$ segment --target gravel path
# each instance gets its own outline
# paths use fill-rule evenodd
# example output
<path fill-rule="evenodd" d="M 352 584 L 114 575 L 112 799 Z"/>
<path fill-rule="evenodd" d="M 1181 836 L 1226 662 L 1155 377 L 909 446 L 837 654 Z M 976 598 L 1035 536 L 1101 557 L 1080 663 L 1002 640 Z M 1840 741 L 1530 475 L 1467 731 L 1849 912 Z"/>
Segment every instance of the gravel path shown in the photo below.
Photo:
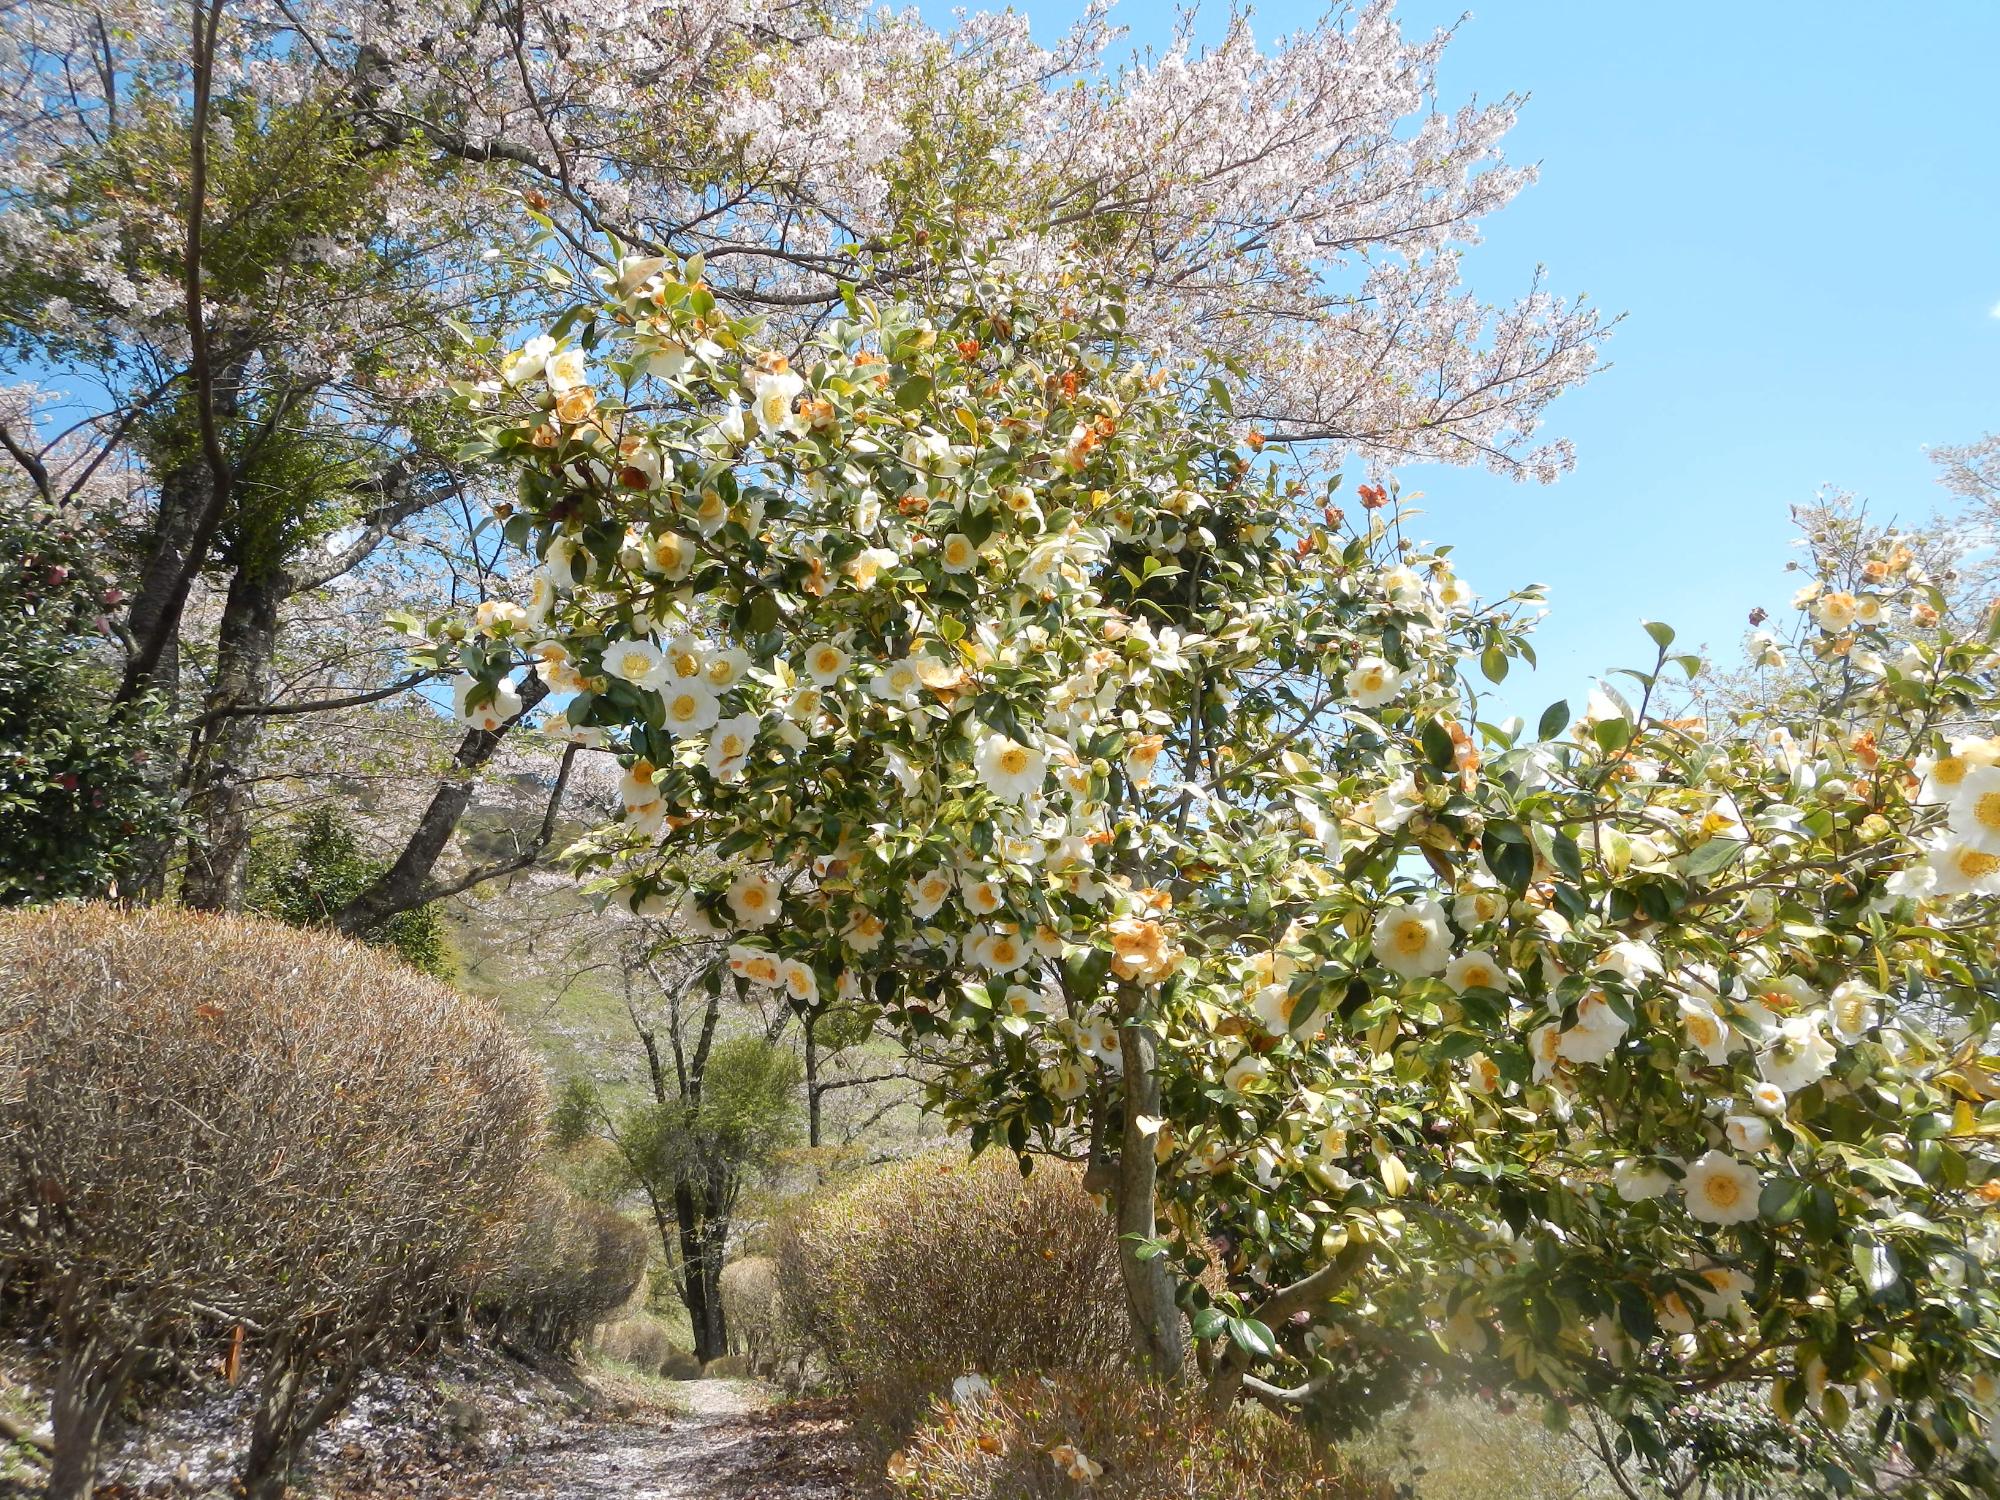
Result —
<path fill-rule="evenodd" d="M 675 1387 L 681 1412 L 668 1421 L 622 1420 L 589 1424 L 574 1431 L 574 1439 L 522 1457 L 488 1475 L 470 1492 L 496 1500 L 846 1500 L 852 1493 L 843 1478 L 845 1460 L 839 1423 L 811 1406 L 772 1407 L 768 1392 L 754 1381 L 698 1380 Z"/>

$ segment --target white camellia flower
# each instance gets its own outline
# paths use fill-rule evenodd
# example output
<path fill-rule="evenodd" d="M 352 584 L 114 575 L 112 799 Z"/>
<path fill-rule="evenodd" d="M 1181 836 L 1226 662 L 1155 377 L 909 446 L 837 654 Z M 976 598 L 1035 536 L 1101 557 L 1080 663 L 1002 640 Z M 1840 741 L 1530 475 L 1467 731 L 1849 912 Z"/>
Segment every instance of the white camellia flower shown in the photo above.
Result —
<path fill-rule="evenodd" d="M 466 727 L 493 733 L 522 711 L 522 700 L 510 680 L 502 679 L 496 686 L 492 696 L 487 702 L 475 705 L 469 701 L 479 681 L 469 674 L 462 674 L 453 680 L 453 705 L 455 718 Z"/>
<path fill-rule="evenodd" d="M 1275 983 L 1260 988 L 1252 998 L 1252 1011 L 1267 1033 L 1273 1036 L 1284 1036 L 1291 1031 L 1300 998 L 1292 995 L 1287 984 Z"/>
<path fill-rule="evenodd" d="M 718 722 L 712 730 L 703 763 L 711 773 L 720 776 L 732 775 L 741 770 L 755 741 L 761 721 L 761 716 L 753 712 L 746 712 Z"/>
<path fill-rule="evenodd" d="M 1763 1115 L 1729 1115 L 1724 1122 L 1725 1133 L 1732 1147 L 1739 1152 L 1754 1154 L 1764 1151 L 1771 1143 L 1770 1127 Z"/>
<path fill-rule="evenodd" d="M 1664 1170 L 1636 1160 L 1622 1160 L 1614 1167 L 1612 1180 L 1614 1189 L 1620 1199 L 1626 1202 L 1637 1202 L 1655 1199 L 1664 1195 L 1673 1185 L 1673 1178 Z"/>
<path fill-rule="evenodd" d="M 760 370 L 754 373 L 748 383 L 760 429 L 768 433 L 797 431 L 802 424 L 792 405 L 804 388 L 804 380 L 787 366 L 773 370 Z"/>
<path fill-rule="evenodd" d="M 1813 616 L 1823 629 L 1832 633 L 1844 632 L 1855 623 L 1858 611 L 1858 602 L 1852 593 L 1842 590 L 1836 590 L 1822 594 L 1812 605 Z"/>
<path fill-rule="evenodd" d="M 907 708 L 917 705 L 922 684 L 922 679 L 914 659 L 907 657 L 888 664 L 876 673 L 869 683 L 869 693 L 878 700 Z"/>
<path fill-rule="evenodd" d="M 556 346 L 554 338 L 546 334 L 533 337 L 520 349 L 512 352 L 503 359 L 501 369 L 502 378 L 509 386 L 518 386 L 536 378 L 542 374 L 550 357 L 555 351 Z"/>
<path fill-rule="evenodd" d="M 977 564 L 979 555 L 977 547 L 964 534 L 954 533 L 944 537 L 939 544 L 937 554 L 941 565 L 947 574 L 962 575 L 971 571 Z"/>
<path fill-rule="evenodd" d="M 1165 739 L 1160 735 L 1141 735 L 1128 737 L 1121 764 L 1129 781 L 1137 787 L 1149 784 L 1164 747 Z"/>
<path fill-rule="evenodd" d="M 1927 845 L 1926 864 L 1899 873 L 1890 882 L 1890 893 L 1899 896 L 1986 894 L 2000 894 L 2000 854 L 1987 853 L 1948 835 L 1940 835 Z"/>
<path fill-rule="evenodd" d="M 750 669 L 752 662 L 749 653 L 741 648 L 730 648 L 709 654 L 701 673 L 717 692 L 725 691 L 740 682 Z"/>
<path fill-rule="evenodd" d="M 1973 769 L 2000 765 L 2000 739 L 1966 737 L 1951 740 L 1947 754 L 1919 756 L 1912 769 L 1921 780 L 1917 800 L 1927 803 L 1945 803 L 1956 797 L 1965 778 Z"/>
<path fill-rule="evenodd" d="M 1948 822 L 1952 831 L 1964 845 L 1984 853 L 2000 854 L 2000 766 L 1975 766 L 1966 772 L 1948 801 Z"/>
<path fill-rule="evenodd" d="M 1880 1021 L 1878 1002 L 1882 999 L 1880 994 L 1861 980 L 1848 980 L 1834 988 L 1828 1006 L 1828 1019 L 1835 1036 L 1843 1043 L 1850 1045 L 1860 1042 Z"/>
<path fill-rule="evenodd" d="M 1005 897 L 1000 885 L 993 880 L 967 874 L 962 883 L 962 895 L 967 910 L 976 916 L 990 916 L 1002 910 L 1005 905 Z"/>
<path fill-rule="evenodd" d="M 1636 987 L 1648 976 L 1658 976 L 1664 972 L 1659 955 L 1651 945 L 1630 939 L 1614 943 L 1596 959 L 1594 967 L 1598 971 L 1615 973 L 1629 986 Z"/>
<path fill-rule="evenodd" d="M 1004 930 L 996 930 L 974 939 L 968 952 L 972 960 L 990 971 L 1000 974 L 1012 973 L 1028 960 L 1030 953 L 1028 946 L 1016 933 Z"/>
<path fill-rule="evenodd" d="M 1750 1086 L 1749 1095 L 1752 1107 L 1761 1114 L 1774 1117 L 1783 1114 L 1788 1098 L 1783 1090 L 1768 1081 L 1760 1081 Z"/>
<path fill-rule="evenodd" d="M 676 532 L 668 531 L 647 536 L 640 549 L 643 563 L 647 570 L 661 575 L 671 581 L 679 581 L 687 576 L 697 558 L 696 548 L 690 540 Z"/>
<path fill-rule="evenodd" d="M 1499 887 L 1479 885 L 1465 889 L 1454 898 L 1452 909 L 1453 920 L 1462 929 L 1467 931 L 1495 920 L 1504 914 L 1509 903 L 1506 895 Z"/>
<path fill-rule="evenodd" d="M 1681 1021 L 1688 1043 L 1701 1051 L 1706 1061 L 1713 1065 L 1724 1064 L 1738 1044 L 1728 1024 L 1712 1006 L 1698 997 L 1683 995 L 1678 1000 Z"/>
<path fill-rule="evenodd" d="M 1557 1023 L 1550 1022 L 1536 1028 L 1529 1036 L 1528 1043 L 1533 1066 L 1532 1083 L 1543 1083 L 1555 1076 L 1561 1057 L 1561 1029 Z"/>
<path fill-rule="evenodd" d="M 619 789 L 622 802 L 628 811 L 636 811 L 659 801 L 662 795 L 654 780 L 656 769 L 647 759 L 640 758 L 622 774 Z"/>
<path fill-rule="evenodd" d="M 667 686 L 662 693 L 666 730 L 678 738 L 704 732 L 715 726 L 720 717 L 719 701 L 713 691 L 701 679 L 682 679 Z"/>
<path fill-rule="evenodd" d="M 1797 1093 L 1825 1076 L 1837 1056 L 1837 1049 L 1822 1031 L 1819 1015 L 1791 1015 L 1778 1023 L 1776 1040 L 1757 1056 L 1759 1075 L 1790 1094 Z"/>
<path fill-rule="evenodd" d="M 1436 900 L 1426 899 L 1414 905 L 1397 904 L 1387 907 L 1378 918 L 1373 931 L 1373 953 L 1383 966 L 1406 978 L 1419 978 L 1437 974 L 1445 968 L 1450 957 L 1452 939 L 1444 909 Z"/>
<path fill-rule="evenodd" d="M 650 640 L 613 641 L 603 652 L 603 670 L 607 675 L 646 689 L 657 689 L 665 679 L 669 670 L 661 649 Z"/>
<path fill-rule="evenodd" d="M 778 919 L 782 905 L 778 883 L 774 877 L 761 868 L 749 868 L 738 873 L 729 886 L 726 898 L 731 912 L 739 927 L 754 929 L 765 927 Z"/>
<path fill-rule="evenodd" d="M 1242 1092 L 1249 1086 L 1264 1077 L 1270 1068 L 1265 1059 L 1254 1053 L 1246 1052 L 1239 1056 L 1225 1069 L 1223 1081 L 1227 1088 L 1236 1092 Z"/>
<path fill-rule="evenodd" d="M 529 610 L 516 603 L 503 600 L 485 600 L 476 607 L 473 626 L 480 635 L 490 638 L 511 634 L 526 627 L 530 622 Z"/>
<path fill-rule="evenodd" d="M 1507 992 L 1510 988 L 1510 979 L 1506 970 L 1489 951 L 1474 949 L 1458 955 L 1444 968 L 1444 981 L 1455 993 L 1462 994 L 1469 989 L 1485 989 Z"/>
<path fill-rule="evenodd" d="M 805 675 L 821 687 L 831 686 L 840 676 L 850 661 L 849 654 L 831 641 L 819 643 L 808 650 L 804 667 Z"/>
<path fill-rule="evenodd" d="M 786 958 L 779 963 L 779 976 L 780 984 L 789 999 L 796 1004 L 809 1006 L 817 1002 L 819 995 L 817 978 L 812 968 L 796 959 Z"/>
<path fill-rule="evenodd" d="M 677 920 L 693 935 L 705 937 L 722 936 L 727 931 L 712 920 L 701 902 L 700 893 L 692 888 L 683 893 L 675 908 Z"/>
<path fill-rule="evenodd" d="M 589 383 L 586 353 L 579 349 L 568 349 L 552 355 L 547 360 L 543 371 L 551 393 L 558 396 Z"/>
<path fill-rule="evenodd" d="M 1690 1164 L 1682 1185 L 1688 1212 L 1693 1217 L 1707 1223 L 1730 1224 L 1752 1221 L 1758 1217 L 1762 1182 L 1755 1169 L 1718 1150 L 1710 1150 Z"/>
<path fill-rule="evenodd" d="M 994 795 L 1004 801 L 1021 804 L 1038 795 L 1045 781 L 1047 763 L 1044 754 L 1003 735 L 990 735 L 981 741 L 975 753 L 975 770 L 980 779 Z"/>
<path fill-rule="evenodd" d="M 1562 1033 L 1558 1049 L 1562 1057 L 1579 1064 L 1601 1064 L 1615 1051 L 1629 1029 L 1627 1022 L 1601 993 L 1594 992 L 1585 996 L 1579 1004 L 1576 1023 Z"/>
<path fill-rule="evenodd" d="M 1345 674 L 1343 685 L 1347 696 L 1360 708 L 1373 708 L 1388 703 L 1400 693 L 1404 685 L 1404 677 L 1388 661 L 1376 656 L 1362 656 Z"/>
<path fill-rule="evenodd" d="M 912 881 L 908 884 L 908 895 L 911 912 L 920 920 L 927 920 L 936 914 L 950 894 L 954 884 L 950 875 L 942 871 L 933 871 Z"/>
<path fill-rule="evenodd" d="M 732 944 L 728 950 L 728 966 L 733 974 L 757 986 L 774 989 L 781 983 L 781 965 L 776 955 L 765 949 L 743 944 Z"/>
<path fill-rule="evenodd" d="M 857 588 L 865 591 L 873 588 L 882 569 L 895 567 L 901 560 L 896 552 L 888 548 L 871 547 L 864 549 L 847 564 L 847 570 Z"/>

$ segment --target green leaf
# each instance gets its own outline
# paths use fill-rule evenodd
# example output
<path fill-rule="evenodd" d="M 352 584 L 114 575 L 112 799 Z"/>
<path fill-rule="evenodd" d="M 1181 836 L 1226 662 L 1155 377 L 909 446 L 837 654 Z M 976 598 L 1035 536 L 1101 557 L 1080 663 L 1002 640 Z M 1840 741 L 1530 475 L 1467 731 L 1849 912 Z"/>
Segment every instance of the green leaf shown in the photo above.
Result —
<path fill-rule="evenodd" d="M 1592 730 L 1593 737 L 1599 746 L 1608 753 L 1616 752 L 1624 747 L 1632 738 L 1633 726 L 1624 718 L 1607 718 L 1596 723 Z"/>
<path fill-rule="evenodd" d="M 1873 1241 L 1864 1241 L 1854 1245 L 1851 1255 L 1855 1267 L 1872 1295 L 1879 1297 L 1885 1294 L 1899 1282 L 1902 1273 L 1899 1259 L 1892 1247 Z"/>
<path fill-rule="evenodd" d="M 1191 1331 L 1195 1338 L 1204 1340 L 1213 1338 L 1224 1331 L 1229 1320 L 1226 1315 L 1213 1305 L 1196 1310 L 1190 1321 Z"/>
<path fill-rule="evenodd" d="M 1503 682 L 1509 671 L 1509 662 L 1506 654 L 1498 643 L 1492 643 L 1485 648 L 1480 657 L 1480 664 L 1483 675 L 1490 681 L 1497 684 Z"/>
<path fill-rule="evenodd" d="M 1558 700 L 1543 711 L 1537 727 L 1537 738 L 1544 741 L 1552 740 L 1562 734 L 1570 722 L 1570 711 L 1566 700 Z"/>
<path fill-rule="evenodd" d="M 905 410 L 912 410 L 923 404 L 930 396 L 933 386 L 931 379 L 923 375 L 913 375 L 901 383 L 896 390 L 895 399 L 898 407 Z"/>
<path fill-rule="evenodd" d="M 1255 1319 L 1241 1318 L 1230 1318 L 1227 1325 L 1232 1341 L 1252 1354 L 1267 1358 L 1274 1357 L 1278 1352 L 1274 1337 L 1268 1327 Z"/>
<path fill-rule="evenodd" d="M 1705 877 L 1719 872 L 1735 862 L 1747 845 L 1742 840 L 1718 837 L 1709 839 L 1687 856 L 1685 867 L 1686 874 L 1695 878 Z"/>
<path fill-rule="evenodd" d="M 1642 625 L 1648 635 L 1663 652 L 1673 644 L 1676 633 L 1671 625 L 1658 621 L 1643 621 Z"/>
<path fill-rule="evenodd" d="M 1776 1178 L 1766 1183 L 1760 1196 L 1759 1209 L 1760 1217 L 1767 1222 L 1775 1224 L 1789 1223 L 1797 1219 L 1803 1211 L 1808 1198 L 1809 1189 L 1806 1183 L 1798 1179 Z"/>
<path fill-rule="evenodd" d="M 1455 764 L 1456 749 L 1449 732 L 1440 720 L 1433 718 L 1425 723 L 1421 731 L 1421 740 L 1424 751 L 1431 764 L 1441 770 L 1451 770 Z"/>

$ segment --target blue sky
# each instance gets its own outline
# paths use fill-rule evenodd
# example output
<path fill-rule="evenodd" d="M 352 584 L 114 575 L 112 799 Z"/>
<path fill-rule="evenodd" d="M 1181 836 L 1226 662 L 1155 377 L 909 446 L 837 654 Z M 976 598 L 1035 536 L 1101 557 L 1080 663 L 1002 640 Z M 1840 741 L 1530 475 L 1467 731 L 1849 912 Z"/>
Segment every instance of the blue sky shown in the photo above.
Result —
<path fill-rule="evenodd" d="M 1650 657 L 1641 617 L 1672 621 L 1683 640 L 1732 654 L 1748 608 L 1788 602 L 1789 506 L 1830 485 L 1868 496 L 1876 514 L 1923 517 L 1945 501 L 1922 450 L 2000 427 L 2000 0 L 1865 5 L 1839 0 L 1720 6 L 1492 0 L 1464 23 L 1440 70 L 1445 105 L 1517 91 L 1532 95 L 1508 144 L 1510 160 L 1540 163 L 1542 180 L 1485 225 L 1485 240 L 1468 259 L 1468 281 L 1491 301 L 1508 299 L 1545 263 L 1552 291 L 1582 293 L 1627 318 L 1604 352 L 1612 367 L 1554 407 L 1548 428 L 1577 442 L 1575 473 L 1548 489 L 1436 466 L 1405 471 L 1405 486 L 1426 492 L 1426 535 L 1458 543 L 1459 570 L 1484 593 L 1538 580 L 1552 589 L 1537 680 L 1506 684 L 1513 708 L 1530 714 L 1602 669 Z M 1124 0 L 1113 17 L 1131 30 L 1123 49 L 1165 43 L 1173 24 L 1170 6 Z M 1317 4 L 1265 3 L 1252 21 L 1264 41 L 1312 21 Z M 1028 0 L 1023 8 L 1043 41 L 1055 37 L 1081 7 L 1067 0 Z M 1463 7 L 1406 0 L 1398 12 L 1412 32 L 1452 22 Z M 1225 9 L 1208 4 L 1202 22 L 1212 35 Z"/>

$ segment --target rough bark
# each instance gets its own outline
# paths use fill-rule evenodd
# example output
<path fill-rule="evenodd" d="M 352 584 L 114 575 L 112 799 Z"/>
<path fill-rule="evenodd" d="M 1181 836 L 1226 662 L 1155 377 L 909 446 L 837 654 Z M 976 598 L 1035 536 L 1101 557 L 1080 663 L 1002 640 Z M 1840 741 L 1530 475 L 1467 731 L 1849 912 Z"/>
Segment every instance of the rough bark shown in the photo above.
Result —
<path fill-rule="evenodd" d="M 107 1420 L 120 1399 L 140 1356 L 137 1344 L 121 1348 L 106 1343 L 95 1331 L 73 1330 L 58 1365 L 51 1405 L 53 1451 L 44 1493 L 48 1500 L 89 1500 L 102 1454 Z"/>
<path fill-rule="evenodd" d="M 1167 1256 L 1141 1257 L 1141 1248 L 1156 1232 L 1157 1169 L 1153 1138 L 1141 1123 L 1144 1117 L 1159 1115 L 1159 1087 L 1156 1069 L 1157 1040 L 1136 1003 L 1128 1003 L 1123 1012 L 1120 1036 L 1124 1083 L 1124 1104 L 1117 1175 L 1116 1210 L 1121 1276 L 1133 1327 L 1137 1362 L 1152 1378 L 1171 1382 L 1181 1380 L 1186 1366 L 1187 1337 Z"/>
<path fill-rule="evenodd" d="M 332 918 L 334 928 L 355 936 L 369 932 L 390 917 L 425 904 L 439 894 L 431 876 L 469 806 L 476 784 L 476 774 L 497 752 L 507 731 L 520 720 L 518 716 L 496 731 L 470 730 L 462 739 L 452 767 L 440 781 L 429 803 L 392 866 Z M 523 716 L 547 696 L 548 688 L 539 676 L 528 675 L 520 689 Z"/>
<path fill-rule="evenodd" d="M 266 703 L 271 691 L 280 604 L 286 593 L 284 575 L 240 568 L 232 581 L 218 627 L 214 674 L 201 723 L 194 735 L 187 774 L 190 833 L 182 891 L 183 903 L 194 909 L 237 910 L 243 903 L 248 863 L 256 749 L 262 720 L 250 711 Z"/>

